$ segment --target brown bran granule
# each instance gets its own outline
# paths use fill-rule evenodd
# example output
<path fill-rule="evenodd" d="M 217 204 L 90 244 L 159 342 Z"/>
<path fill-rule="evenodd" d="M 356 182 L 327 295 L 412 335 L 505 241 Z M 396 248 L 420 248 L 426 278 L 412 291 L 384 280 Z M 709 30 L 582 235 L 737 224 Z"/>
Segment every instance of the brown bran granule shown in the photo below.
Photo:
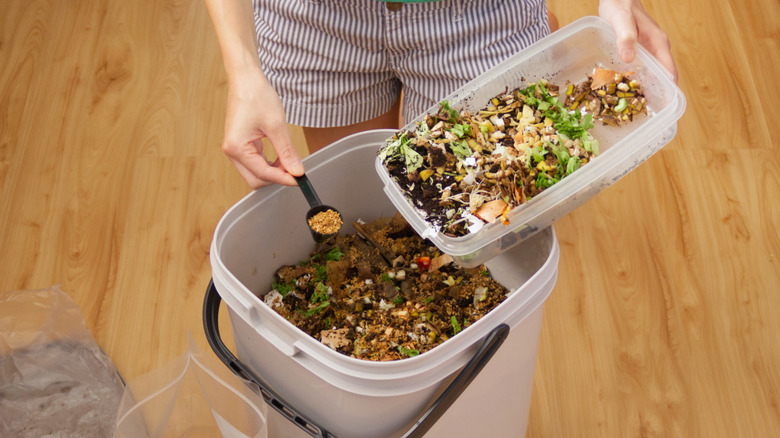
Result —
<path fill-rule="evenodd" d="M 339 231 L 343 223 L 338 212 L 331 210 L 326 210 L 316 214 L 307 221 L 312 230 L 320 234 L 326 235 L 335 233 Z"/>

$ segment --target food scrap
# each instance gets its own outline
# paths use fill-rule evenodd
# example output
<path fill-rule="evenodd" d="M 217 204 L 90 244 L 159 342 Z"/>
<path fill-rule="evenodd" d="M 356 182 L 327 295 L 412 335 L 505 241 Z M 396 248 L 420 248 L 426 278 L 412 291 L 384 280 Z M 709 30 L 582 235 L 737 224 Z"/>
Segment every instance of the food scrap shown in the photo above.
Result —
<path fill-rule="evenodd" d="M 339 235 L 318 247 L 308 259 L 296 265 L 282 266 L 276 271 L 272 290 L 263 297 L 266 304 L 297 327 L 334 350 L 356 358 L 379 361 L 399 360 L 429 351 L 477 321 L 502 302 L 510 291 L 493 279 L 484 265 L 474 268 L 461 268 L 428 241 L 419 237 L 400 214 L 392 218 L 383 218 L 359 227 L 362 232 L 370 234 L 370 240 L 358 233 Z M 387 253 L 393 257 L 389 263 L 386 257 Z"/>
<path fill-rule="evenodd" d="M 647 102 L 640 85 L 636 80 L 630 79 L 634 72 L 621 72 L 597 67 L 587 80 L 577 85 L 570 84 L 567 89 L 564 106 L 572 110 L 580 110 L 584 109 L 600 120 L 606 125 L 618 126 L 624 123 L 632 121 L 635 116 L 647 113 Z"/>
<path fill-rule="evenodd" d="M 584 82 L 567 86 L 564 96 L 560 96 L 560 87 L 543 79 L 524 87 L 493 97 L 485 108 L 474 114 L 453 109 L 447 101 L 441 102 L 437 114 L 427 114 L 415 129 L 398 131 L 379 152 L 379 158 L 401 190 L 424 215 L 427 221 L 447 236 L 458 237 L 478 232 L 484 225 L 499 221 L 508 225 L 510 212 L 588 163 L 598 155 L 598 142 L 589 132 L 597 119 L 608 125 L 620 125 L 647 111 L 640 84 L 630 78 L 630 72 L 623 73 L 597 68 Z"/>

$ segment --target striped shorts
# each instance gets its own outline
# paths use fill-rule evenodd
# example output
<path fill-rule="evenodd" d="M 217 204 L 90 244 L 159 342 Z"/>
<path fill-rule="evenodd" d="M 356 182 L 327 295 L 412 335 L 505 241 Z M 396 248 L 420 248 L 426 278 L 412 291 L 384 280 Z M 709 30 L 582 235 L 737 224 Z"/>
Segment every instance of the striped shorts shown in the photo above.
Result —
<path fill-rule="evenodd" d="M 384 114 L 398 100 L 403 86 L 403 120 L 411 120 L 439 103 L 441 99 L 491 67 L 549 33 L 545 0 L 443 0 L 426 3 L 387 3 L 376 0 L 253 0 L 259 55 L 263 71 L 281 98 L 289 124 L 311 127 L 334 127 L 357 123 Z"/>

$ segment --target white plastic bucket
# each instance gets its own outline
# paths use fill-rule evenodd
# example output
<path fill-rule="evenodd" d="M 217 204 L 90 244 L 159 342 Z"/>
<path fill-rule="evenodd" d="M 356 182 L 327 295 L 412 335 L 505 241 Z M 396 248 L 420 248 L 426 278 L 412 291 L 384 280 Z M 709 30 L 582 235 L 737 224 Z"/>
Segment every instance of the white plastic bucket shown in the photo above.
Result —
<path fill-rule="evenodd" d="M 485 263 L 493 276 L 513 293 L 492 312 L 436 348 L 418 356 L 394 362 L 373 362 L 348 357 L 328 348 L 289 323 L 263 303 L 260 297 L 269 290 L 275 270 L 285 264 L 294 264 L 307 257 L 315 246 L 304 219 L 308 204 L 298 188 L 274 186 L 255 191 L 233 206 L 219 222 L 212 244 L 211 259 L 214 286 L 228 306 L 238 358 L 287 401 L 326 430 L 342 438 L 398 437 L 405 433 L 475 353 L 484 337 L 499 324 L 507 324 L 512 330 L 493 358 L 425 436 L 523 436 L 526 431 L 543 305 L 557 280 L 558 246 L 552 227 Z M 383 184 L 374 171 L 375 154 L 393 130 L 375 130 L 349 136 L 304 159 L 308 176 L 324 202 L 339 209 L 345 220 L 344 233 L 355 232 L 350 224 L 359 219 L 367 221 L 396 214 L 396 209 L 383 192 Z M 277 414 L 269 417 L 269 434 L 274 437 L 304 437 L 308 434 Z"/>

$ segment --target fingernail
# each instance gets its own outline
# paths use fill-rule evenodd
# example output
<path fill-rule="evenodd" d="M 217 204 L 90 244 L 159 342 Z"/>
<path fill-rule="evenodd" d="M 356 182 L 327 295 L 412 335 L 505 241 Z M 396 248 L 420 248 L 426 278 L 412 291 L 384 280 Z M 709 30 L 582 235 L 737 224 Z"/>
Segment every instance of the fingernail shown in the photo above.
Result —
<path fill-rule="evenodd" d="M 625 62 L 629 63 L 633 61 L 634 60 L 635 52 L 632 48 L 623 48 L 620 53 L 621 59 Z"/>
<path fill-rule="evenodd" d="M 296 161 L 293 166 L 293 173 L 297 173 L 299 177 L 301 175 L 305 172 L 303 165 L 301 161 Z"/>

